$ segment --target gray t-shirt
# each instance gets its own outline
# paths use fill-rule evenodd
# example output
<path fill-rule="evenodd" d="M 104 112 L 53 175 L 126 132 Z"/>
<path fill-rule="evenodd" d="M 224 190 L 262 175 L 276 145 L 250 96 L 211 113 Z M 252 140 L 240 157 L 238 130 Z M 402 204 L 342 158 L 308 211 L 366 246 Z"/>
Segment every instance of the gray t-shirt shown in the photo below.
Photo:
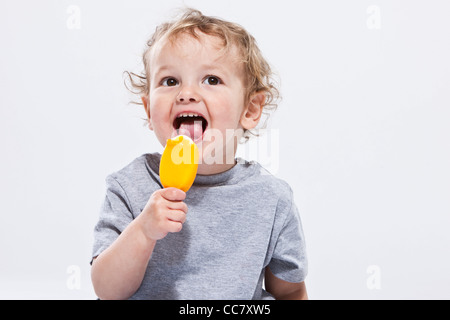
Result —
<path fill-rule="evenodd" d="M 305 242 L 299 215 L 293 200 L 292 190 L 287 183 L 275 177 L 262 168 L 258 163 L 237 159 L 238 163 L 231 169 L 225 172 L 209 176 L 197 175 L 194 184 L 187 193 L 185 201 L 189 209 L 182 230 L 177 233 L 171 233 L 157 242 L 151 257 L 141 285 L 131 299 L 262 299 L 273 298 L 263 288 L 264 269 L 268 266 L 275 276 L 288 282 L 300 282 L 305 279 L 307 271 L 307 262 L 305 250 Z M 106 177 L 107 188 L 105 200 L 94 233 L 93 258 L 112 244 L 132 220 L 140 214 L 153 192 L 161 188 L 159 173 L 160 153 L 142 155 L 121 170 Z"/>

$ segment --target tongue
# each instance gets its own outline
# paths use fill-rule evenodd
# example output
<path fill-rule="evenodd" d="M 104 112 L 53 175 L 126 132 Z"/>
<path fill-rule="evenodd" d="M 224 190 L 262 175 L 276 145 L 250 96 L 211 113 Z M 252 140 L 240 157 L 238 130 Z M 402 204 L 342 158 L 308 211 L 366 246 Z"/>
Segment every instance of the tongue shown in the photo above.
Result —
<path fill-rule="evenodd" d="M 195 141 L 202 137 L 203 132 L 202 121 L 200 120 L 186 119 L 188 120 L 183 121 L 180 126 L 178 132 L 178 134 L 183 135 L 185 135 L 189 137 L 194 141 Z"/>

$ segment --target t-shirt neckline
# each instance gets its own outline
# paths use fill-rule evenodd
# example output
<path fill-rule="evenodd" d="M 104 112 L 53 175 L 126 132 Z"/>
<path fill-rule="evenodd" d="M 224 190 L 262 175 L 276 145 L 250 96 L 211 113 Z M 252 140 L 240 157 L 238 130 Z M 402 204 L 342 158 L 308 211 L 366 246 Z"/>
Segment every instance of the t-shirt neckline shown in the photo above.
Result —
<path fill-rule="evenodd" d="M 238 157 L 234 160 L 236 160 L 236 164 L 231 168 L 223 172 L 215 174 L 209 175 L 203 175 L 197 174 L 193 186 L 199 186 L 224 185 L 235 184 L 246 176 L 250 175 L 256 168 L 256 164 L 252 161 L 250 162 L 242 158 Z M 147 155 L 147 163 L 149 167 L 158 178 L 159 180 L 159 166 L 161 157 L 161 153 L 153 153 Z"/>

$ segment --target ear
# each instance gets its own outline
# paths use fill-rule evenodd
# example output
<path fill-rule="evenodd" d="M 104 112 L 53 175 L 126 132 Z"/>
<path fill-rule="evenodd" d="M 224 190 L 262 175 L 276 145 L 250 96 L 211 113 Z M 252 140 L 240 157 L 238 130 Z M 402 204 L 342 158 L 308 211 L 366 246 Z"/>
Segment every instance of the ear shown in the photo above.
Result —
<path fill-rule="evenodd" d="M 153 130 L 152 123 L 151 124 L 151 119 L 149 103 L 148 96 L 141 96 L 141 98 L 145 111 L 147 115 L 147 120 L 149 129 L 152 130 Z"/>
<path fill-rule="evenodd" d="M 266 100 L 266 96 L 265 92 L 261 91 L 255 93 L 251 95 L 249 101 L 242 114 L 240 119 L 240 123 L 244 129 L 248 129 L 247 130 L 255 128 L 258 124 L 261 117 L 263 108 Z"/>

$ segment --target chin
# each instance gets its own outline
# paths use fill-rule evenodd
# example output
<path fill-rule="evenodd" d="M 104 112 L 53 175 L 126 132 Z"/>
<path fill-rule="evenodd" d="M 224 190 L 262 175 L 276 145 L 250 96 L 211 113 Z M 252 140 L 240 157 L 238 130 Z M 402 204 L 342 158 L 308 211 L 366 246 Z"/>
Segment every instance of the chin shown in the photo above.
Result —
<path fill-rule="evenodd" d="M 235 156 L 236 148 L 230 148 L 227 154 L 225 146 L 216 144 L 217 143 L 206 141 L 202 141 L 197 145 L 199 150 L 200 156 L 200 164 L 209 165 L 225 166 L 234 165 L 235 161 Z"/>

